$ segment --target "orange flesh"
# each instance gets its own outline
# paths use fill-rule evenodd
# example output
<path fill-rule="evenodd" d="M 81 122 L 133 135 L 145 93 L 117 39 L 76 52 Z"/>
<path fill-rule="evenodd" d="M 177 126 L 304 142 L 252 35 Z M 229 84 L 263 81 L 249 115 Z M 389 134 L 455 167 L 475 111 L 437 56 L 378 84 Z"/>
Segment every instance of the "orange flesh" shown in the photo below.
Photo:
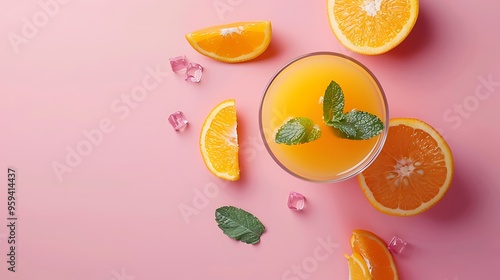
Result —
<path fill-rule="evenodd" d="M 239 169 L 238 154 L 239 148 L 238 143 L 236 110 L 234 100 L 227 100 L 214 108 L 207 118 L 203 126 L 200 141 L 200 145 L 203 159 L 209 170 L 217 176 L 223 179 L 235 181 L 239 179 Z"/>
<path fill-rule="evenodd" d="M 388 137 L 383 149 L 376 162 L 363 172 L 364 180 L 372 193 L 375 200 L 382 205 L 390 209 L 412 210 L 417 208 L 437 197 L 442 187 L 445 183 L 449 172 L 443 151 L 436 139 L 424 130 L 404 125 L 390 126 Z"/>
<path fill-rule="evenodd" d="M 358 252 L 367 262 L 368 267 L 371 269 L 371 274 L 374 279 L 381 279 L 388 280 L 399 279 L 393 257 L 382 240 L 374 234 L 365 230 L 354 230 L 351 239 L 351 245 L 353 252 Z"/>
<path fill-rule="evenodd" d="M 215 59 L 226 62 L 240 62 L 252 59 L 256 57 L 265 51 L 269 44 L 271 39 L 271 23 L 268 21 L 258 21 L 254 22 L 240 22 L 215 26 L 192 32 L 186 35 L 186 38 L 192 47 L 200 53 Z"/>
<path fill-rule="evenodd" d="M 395 38 L 406 23 L 410 18 L 410 13 L 411 1 L 407 0 L 403 0 L 381 1 L 379 10 L 375 1 L 368 1 L 363 0 L 351 1 L 343 0 L 336 3 L 334 10 L 334 14 L 339 24 L 339 29 L 343 31 L 344 35 L 354 44 L 360 46 L 364 46 L 377 47 L 382 46 Z M 371 3 L 365 4 L 367 1 Z"/>

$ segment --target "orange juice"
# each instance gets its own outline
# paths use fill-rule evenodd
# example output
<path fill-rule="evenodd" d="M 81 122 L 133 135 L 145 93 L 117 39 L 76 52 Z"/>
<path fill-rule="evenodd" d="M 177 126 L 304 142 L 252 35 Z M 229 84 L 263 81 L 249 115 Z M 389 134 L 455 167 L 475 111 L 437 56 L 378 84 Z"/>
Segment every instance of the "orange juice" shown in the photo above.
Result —
<path fill-rule="evenodd" d="M 333 53 L 314 53 L 299 58 L 291 62 L 278 72 L 268 85 L 261 104 L 260 120 L 261 130 L 267 148 L 277 163 L 290 173 L 298 177 L 312 181 L 333 182 L 349 178 L 361 172 L 376 156 L 380 150 L 387 134 L 388 112 L 385 96 L 378 82 L 368 69 L 356 61 L 348 57 Z M 323 121 L 322 98 L 328 85 L 332 80 L 338 83 L 343 91 L 345 99 L 344 112 L 355 110 L 368 112 L 377 116 L 381 119 L 385 127 L 381 134 L 368 140 L 352 140 L 340 138 L 333 128 L 326 125 Z M 289 146 L 275 143 L 274 138 L 276 131 L 290 117 L 308 117 L 321 127 L 322 135 L 318 140 L 305 144 Z"/>

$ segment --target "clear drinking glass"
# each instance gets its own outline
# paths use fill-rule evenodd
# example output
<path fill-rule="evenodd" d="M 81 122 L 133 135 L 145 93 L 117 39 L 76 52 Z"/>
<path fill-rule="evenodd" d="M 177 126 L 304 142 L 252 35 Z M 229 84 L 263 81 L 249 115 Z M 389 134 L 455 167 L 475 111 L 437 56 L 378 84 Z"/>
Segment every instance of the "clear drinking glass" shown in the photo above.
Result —
<path fill-rule="evenodd" d="M 259 115 L 260 130 L 267 150 L 276 163 L 289 173 L 304 180 L 318 182 L 338 182 L 357 175 L 370 165 L 380 152 L 387 136 L 389 118 L 387 101 L 381 85 L 371 71 L 355 59 L 341 54 L 330 52 L 317 52 L 307 54 L 299 57 L 286 64 L 272 77 L 266 88 L 262 98 Z M 365 111 L 378 116 L 384 124 L 384 128 L 381 134 L 368 140 L 352 140 L 340 138 L 333 128 L 326 125 L 323 121 L 322 98 L 328 85 L 332 80 L 338 83 L 342 89 L 345 97 L 344 113 L 352 110 Z M 275 143 L 274 136 L 278 128 L 291 117 L 308 117 L 321 127 L 322 135 L 318 140 L 305 144 L 289 146 Z"/>

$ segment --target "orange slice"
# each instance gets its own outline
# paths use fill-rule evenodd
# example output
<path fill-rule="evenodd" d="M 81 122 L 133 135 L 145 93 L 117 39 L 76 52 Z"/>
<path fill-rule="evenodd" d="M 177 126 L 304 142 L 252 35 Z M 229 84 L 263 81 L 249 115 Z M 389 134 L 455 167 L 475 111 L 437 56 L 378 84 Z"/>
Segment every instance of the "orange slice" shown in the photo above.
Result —
<path fill-rule="evenodd" d="M 353 252 L 359 253 L 365 261 L 373 279 L 394 280 L 399 279 L 395 263 L 391 254 L 387 248 L 386 245 L 378 236 L 371 232 L 361 229 L 353 230 L 350 241 Z"/>
<path fill-rule="evenodd" d="M 203 159 L 208 169 L 216 176 L 225 180 L 234 181 L 238 180 L 240 176 L 238 157 L 239 146 L 238 146 L 237 123 L 235 101 L 231 99 L 223 102 L 213 108 L 207 117 L 202 127 L 200 139 L 200 148 Z"/>
<path fill-rule="evenodd" d="M 357 53 L 372 55 L 384 53 L 392 49 L 402 42 L 408 35 L 414 26 L 418 16 L 419 6 L 418 0 L 328 0 L 327 6 L 330 25 L 335 35 L 342 44 L 347 48 Z"/>
<path fill-rule="evenodd" d="M 378 210 L 387 214 L 402 216 L 416 215 L 429 209 L 441 200 L 451 185 L 454 169 L 452 153 L 447 143 L 437 131 L 428 124 L 420 120 L 406 118 L 390 119 L 388 135 L 381 153 L 371 165 L 357 177 L 364 194 L 372 205 Z"/>
<path fill-rule="evenodd" d="M 349 272 L 349 280 L 371 280 L 374 278 L 372 278 L 368 267 L 365 261 L 359 253 L 355 252 L 348 258 Z"/>
<path fill-rule="evenodd" d="M 190 45 L 197 51 L 202 54 L 220 61 L 232 63 L 247 61 L 252 59 L 258 56 L 264 52 L 270 44 L 272 30 L 270 21 L 256 21 L 252 22 L 240 22 L 215 26 L 200 30 L 190 33 L 185 36 Z"/>

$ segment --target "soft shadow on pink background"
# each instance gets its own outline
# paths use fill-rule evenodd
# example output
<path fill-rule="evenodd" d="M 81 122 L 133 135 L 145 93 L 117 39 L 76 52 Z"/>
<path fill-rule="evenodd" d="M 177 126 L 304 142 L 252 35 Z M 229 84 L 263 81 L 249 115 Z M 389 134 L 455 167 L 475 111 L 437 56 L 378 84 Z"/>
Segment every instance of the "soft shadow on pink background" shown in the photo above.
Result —
<path fill-rule="evenodd" d="M 0 278 L 9 280 L 48 279 L 58 280 L 255 279 L 347 279 L 348 271 L 344 253 L 350 253 L 349 238 L 353 228 L 372 230 L 387 242 L 395 234 L 410 243 L 404 254 L 395 257 L 402 280 L 447 280 L 492 279 L 500 248 L 498 223 L 500 190 L 495 176 L 500 165 L 499 140 L 496 120 L 500 99 L 500 75 L 497 32 L 500 4 L 496 1 L 421 1 L 420 16 L 412 33 L 401 45 L 387 54 L 370 57 L 352 53 L 341 46 L 329 29 L 325 1 L 233 1 L 225 0 L 185 1 L 131 0 L 109 3 L 73 0 L 59 4 L 57 12 L 16 50 L 9 40 L 13 33 L 21 35 L 25 17 L 30 20 L 42 10 L 38 1 L 23 1 L 0 4 L 0 127 L 1 131 L 0 180 L 5 183 L 0 194 Z M 456 174 L 450 191 L 436 207 L 418 216 L 406 218 L 386 216 L 372 208 L 362 194 L 355 180 L 321 185 L 304 182 L 290 176 L 275 164 L 263 146 L 258 127 L 258 108 L 264 88 L 271 76 L 285 63 L 302 54 L 315 51 L 334 51 L 353 56 L 374 72 L 386 92 L 392 117 L 417 117 L 438 128 L 448 141 L 455 157 Z M 273 21 L 273 41 L 267 52 L 254 61 L 233 65 L 217 62 L 196 53 L 185 41 L 183 34 L 204 27 L 228 22 L 263 19 Z M 212 176 L 202 162 L 198 146 L 199 131 L 206 115 L 214 105 L 227 98 L 235 98 L 238 110 L 242 176 L 239 182 L 224 182 Z M 214 209 L 224 205 L 233 205 L 248 210 L 260 218 L 267 228 L 260 244 L 252 246 L 231 240 L 221 233 L 214 220 Z M 6 167 L 18 169 L 17 194 L 18 203 L 17 273 L 7 272 Z M 53 168 L 54 162 L 65 163 L 69 153 L 86 139 L 85 133 L 94 132 L 104 120 L 112 127 L 91 150 L 58 178 Z M 182 54 L 205 67 L 202 83 L 191 84 L 169 70 L 168 58 Z M 151 71 L 157 72 L 156 87 L 130 106 L 124 101 Z M 285 206 L 289 191 L 298 191 L 308 197 L 304 212 L 293 212 Z M 190 122 L 186 131 L 176 133 L 167 122 L 168 114 L 181 109 Z M 488 96 L 478 100 L 475 94 L 478 87 Z M 319 250 L 327 256 L 321 261 L 314 252 Z M 215 6 L 222 3 L 227 10 L 218 12 Z M 183 215 L 180 209 L 191 209 L 191 214 Z"/>

